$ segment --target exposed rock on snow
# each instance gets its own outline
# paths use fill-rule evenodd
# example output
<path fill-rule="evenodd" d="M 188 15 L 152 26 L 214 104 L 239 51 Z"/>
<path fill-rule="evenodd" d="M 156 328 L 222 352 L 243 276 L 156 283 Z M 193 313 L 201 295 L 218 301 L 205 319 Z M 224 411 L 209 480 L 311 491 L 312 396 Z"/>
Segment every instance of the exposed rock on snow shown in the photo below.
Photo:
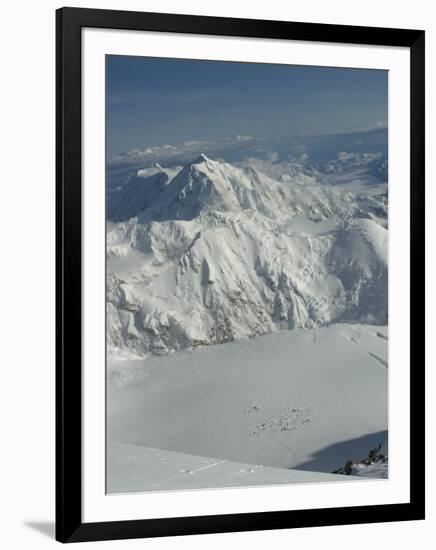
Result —
<path fill-rule="evenodd" d="M 370 451 L 367 458 L 359 460 L 350 459 L 346 462 L 345 466 L 338 469 L 333 472 L 335 474 L 384 479 L 388 479 L 388 454 L 386 444 L 380 444 L 378 446 Z"/>

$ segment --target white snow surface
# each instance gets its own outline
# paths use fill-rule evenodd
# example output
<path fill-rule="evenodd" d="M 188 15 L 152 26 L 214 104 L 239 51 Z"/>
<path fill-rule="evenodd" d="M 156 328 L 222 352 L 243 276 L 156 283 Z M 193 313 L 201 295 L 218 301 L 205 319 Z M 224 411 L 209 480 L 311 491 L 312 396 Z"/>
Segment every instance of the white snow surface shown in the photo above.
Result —
<path fill-rule="evenodd" d="M 386 185 L 355 179 L 355 172 L 364 161 L 342 155 L 336 163 L 342 167 L 328 177 L 344 178 L 342 185 L 333 185 L 301 170 L 276 179 L 261 172 L 252 166 L 239 167 L 201 155 L 185 167 L 163 168 L 156 164 L 138 171 L 110 201 L 107 235 L 107 342 L 110 362 L 129 357 L 147 357 L 195 347 L 241 340 L 284 329 L 319 327 L 335 322 L 387 323 L 387 224 Z"/>
<path fill-rule="evenodd" d="M 221 459 L 219 460 L 169 451 L 123 444 L 108 441 L 108 474 L 107 493 L 120 493 L 184 490 L 191 489 L 228 487 L 270 485 L 302 483 L 346 481 L 350 479 L 338 475 L 268 467 L 262 465 L 244 464 Z"/>
<path fill-rule="evenodd" d="M 387 326 L 337 324 L 327 327 L 276 332 L 260 336 L 253 340 L 227 343 L 140 360 L 115 363 L 109 369 L 107 393 L 107 420 L 108 440 L 138 447 L 151 448 L 246 464 L 258 464 L 275 468 L 331 473 L 350 459 L 360 459 L 387 439 Z M 115 472 L 120 468 L 119 459 L 109 453 L 109 480 L 114 471 L 116 488 L 129 481 Z M 218 473 L 212 485 L 229 482 L 228 477 L 220 482 Z M 171 483 L 165 478 L 164 487 L 172 487 Z M 150 488 L 145 480 L 141 487 Z"/>

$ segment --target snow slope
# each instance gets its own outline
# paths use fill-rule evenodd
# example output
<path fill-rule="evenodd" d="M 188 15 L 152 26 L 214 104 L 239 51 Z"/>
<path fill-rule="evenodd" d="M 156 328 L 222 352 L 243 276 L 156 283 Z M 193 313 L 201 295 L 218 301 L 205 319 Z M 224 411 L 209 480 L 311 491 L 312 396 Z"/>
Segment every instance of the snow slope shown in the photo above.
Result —
<path fill-rule="evenodd" d="M 266 334 L 253 340 L 229 343 L 170 354 L 164 357 L 151 357 L 144 361 L 126 361 L 111 365 L 108 375 L 107 400 L 108 439 L 119 443 L 251 464 L 260 464 L 271 467 L 330 473 L 344 465 L 348 459 L 360 459 L 387 438 L 387 421 L 388 339 L 386 327 L 338 324 L 309 330 L 299 329 Z"/>
<path fill-rule="evenodd" d="M 170 169 L 164 169 L 157 163 L 153 163 L 150 167 L 138 170 L 136 175 L 131 177 L 118 193 L 114 195 L 109 205 L 108 214 L 109 218 L 116 221 L 121 221 L 129 219 L 141 213 L 149 207 L 178 172 L 181 167 L 177 167 Z"/>
<path fill-rule="evenodd" d="M 219 460 L 162 450 L 123 444 L 108 441 L 107 458 L 108 478 L 107 493 L 122 493 L 196 489 L 207 488 L 270 485 L 319 482 L 318 483 L 345 481 L 350 480 L 339 475 L 274 468 L 258 465 L 238 463 L 225 460 Z"/>
<path fill-rule="evenodd" d="M 380 188 L 363 196 L 341 186 L 320 183 L 315 176 L 300 172 L 279 182 L 248 165 L 242 168 L 201 156 L 179 171 L 152 167 L 132 178 L 111 202 L 112 219 L 107 228 L 108 353 L 112 361 L 120 357 L 143 357 L 206 345 L 240 340 L 283 329 L 315 327 L 341 321 L 383 324 L 387 323 L 387 235 L 384 196 Z"/>

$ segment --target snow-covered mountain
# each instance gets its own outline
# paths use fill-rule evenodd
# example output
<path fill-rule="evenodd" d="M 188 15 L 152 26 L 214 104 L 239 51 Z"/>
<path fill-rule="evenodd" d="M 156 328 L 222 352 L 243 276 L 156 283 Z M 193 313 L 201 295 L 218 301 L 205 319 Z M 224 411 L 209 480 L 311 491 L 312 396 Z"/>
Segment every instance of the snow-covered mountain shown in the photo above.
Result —
<path fill-rule="evenodd" d="M 387 324 L 387 184 L 380 181 L 345 179 L 366 161 L 374 164 L 374 157 L 342 157 L 330 165 L 330 174 L 337 175 L 345 185 L 339 185 L 306 170 L 288 172 L 280 178 L 265 174 L 253 164 L 239 167 L 223 161 L 212 160 L 202 154 L 184 167 L 163 168 L 156 164 L 140 170 L 117 193 L 111 193 L 108 208 L 107 242 L 108 352 L 120 356 L 164 354 L 174 350 L 244 339 L 281 329 L 308 328 L 341 321 Z"/>
<path fill-rule="evenodd" d="M 164 169 L 157 162 L 153 162 L 150 167 L 138 170 L 136 175 L 132 176 L 121 190 L 114 196 L 109 204 L 109 209 L 108 214 L 109 218 L 115 221 L 124 221 L 136 216 L 151 206 L 158 196 L 180 169 L 180 167 L 168 169 Z"/>

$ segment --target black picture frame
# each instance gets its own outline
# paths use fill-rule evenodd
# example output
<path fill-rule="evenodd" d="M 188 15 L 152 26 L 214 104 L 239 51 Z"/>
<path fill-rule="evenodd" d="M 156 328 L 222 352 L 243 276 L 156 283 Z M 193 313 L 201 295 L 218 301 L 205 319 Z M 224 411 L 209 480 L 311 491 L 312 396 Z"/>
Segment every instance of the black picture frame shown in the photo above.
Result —
<path fill-rule="evenodd" d="M 56 540 L 63 542 L 71 542 L 275 529 L 301 527 L 415 520 L 424 519 L 424 458 L 425 454 L 424 433 L 424 194 L 425 169 L 424 156 L 425 123 L 424 119 L 425 103 L 425 32 L 418 30 L 380 28 L 209 17 L 72 8 L 61 8 L 56 13 L 56 121 L 57 239 L 56 282 L 57 286 L 56 337 L 57 346 L 56 359 Z M 410 503 L 394 504 L 192 517 L 82 523 L 82 414 L 81 410 L 82 312 L 82 255 L 81 124 L 81 54 L 82 46 L 81 31 L 83 27 L 261 38 L 390 46 L 410 48 L 411 66 L 410 82 L 411 120 L 410 176 L 411 202 L 411 273 L 410 442 Z"/>

